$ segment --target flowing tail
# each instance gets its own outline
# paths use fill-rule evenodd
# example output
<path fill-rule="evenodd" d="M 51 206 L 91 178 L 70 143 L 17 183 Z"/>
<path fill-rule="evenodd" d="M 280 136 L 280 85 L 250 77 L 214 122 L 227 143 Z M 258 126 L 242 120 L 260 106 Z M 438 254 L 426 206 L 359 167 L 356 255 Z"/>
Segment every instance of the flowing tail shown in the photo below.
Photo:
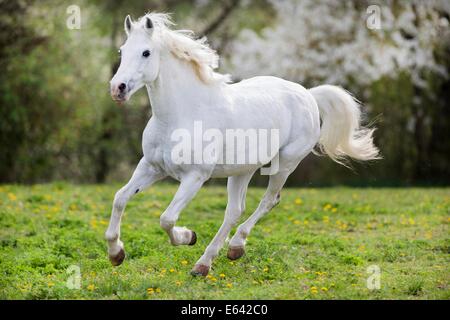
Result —
<path fill-rule="evenodd" d="M 321 128 L 321 133 L 316 153 L 328 155 L 331 159 L 338 163 L 346 166 L 346 159 L 349 157 L 356 160 L 367 161 L 381 158 L 378 148 L 374 145 L 372 136 L 375 129 L 361 127 L 361 113 L 359 104 L 350 93 L 340 87 L 329 85 L 322 85 L 308 90 L 317 102 L 322 123 Z"/>

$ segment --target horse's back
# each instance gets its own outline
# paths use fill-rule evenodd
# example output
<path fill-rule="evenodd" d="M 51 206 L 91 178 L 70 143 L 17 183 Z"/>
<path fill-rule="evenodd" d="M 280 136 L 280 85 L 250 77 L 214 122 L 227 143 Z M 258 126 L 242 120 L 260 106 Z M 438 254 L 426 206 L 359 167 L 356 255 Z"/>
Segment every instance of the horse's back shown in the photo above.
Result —
<path fill-rule="evenodd" d="M 243 112 L 242 108 L 246 108 L 253 116 L 258 115 L 265 117 L 269 117 L 274 121 L 278 123 L 281 130 L 282 144 L 287 143 L 299 135 L 310 135 L 315 137 L 320 123 L 317 104 L 314 98 L 307 89 L 299 84 L 279 78 L 271 76 L 258 76 L 230 85 L 234 103 L 236 108 Z"/>

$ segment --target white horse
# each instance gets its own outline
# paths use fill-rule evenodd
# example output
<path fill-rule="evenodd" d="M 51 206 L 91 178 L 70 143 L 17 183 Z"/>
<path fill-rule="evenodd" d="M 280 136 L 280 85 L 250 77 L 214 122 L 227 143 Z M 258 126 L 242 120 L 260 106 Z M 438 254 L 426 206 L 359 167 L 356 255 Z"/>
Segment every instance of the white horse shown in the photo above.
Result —
<path fill-rule="evenodd" d="M 122 63 L 111 81 L 111 96 L 119 103 L 126 101 L 139 89 L 146 85 L 152 108 L 152 116 L 143 133 L 142 145 L 144 154 L 128 183 L 117 192 L 114 199 L 110 223 L 105 235 L 108 242 L 109 259 L 113 265 L 120 265 L 125 257 L 124 246 L 120 239 L 120 225 L 125 206 L 131 197 L 159 180 L 169 176 L 179 181 L 180 185 L 172 201 L 160 218 L 160 225 L 167 233 L 173 245 L 193 245 L 196 241 L 196 233 L 184 227 L 175 226 L 179 215 L 207 180 L 218 177 L 227 177 L 228 200 L 223 223 L 215 236 L 193 268 L 191 274 L 205 276 L 209 272 L 213 259 L 217 256 L 232 228 L 236 225 L 245 209 L 246 192 L 250 179 L 264 163 L 249 163 L 239 164 L 221 163 L 212 159 L 197 164 L 179 163 L 173 160 L 172 153 L 175 143 L 171 137 L 175 130 L 182 128 L 193 131 L 194 121 L 201 121 L 204 128 L 214 128 L 222 132 L 228 129 L 249 128 L 277 129 L 279 133 L 279 144 L 276 156 L 279 160 L 278 172 L 270 176 L 267 190 L 256 211 L 239 227 L 229 243 L 228 258 L 237 259 L 243 255 L 246 239 L 256 223 L 280 201 L 280 192 L 286 180 L 302 160 L 317 146 L 318 151 L 341 163 L 348 157 L 359 160 L 378 159 L 378 149 L 373 145 L 372 137 L 373 129 L 361 128 L 359 105 L 348 92 L 336 86 L 326 85 L 307 90 L 298 84 L 274 77 L 256 77 L 230 85 L 228 76 L 213 72 L 218 64 L 218 55 L 202 40 L 195 40 L 191 32 L 170 30 L 172 23 L 166 14 L 149 13 L 134 23 L 128 15 L 124 22 L 127 40 L 120 50 Z"/>

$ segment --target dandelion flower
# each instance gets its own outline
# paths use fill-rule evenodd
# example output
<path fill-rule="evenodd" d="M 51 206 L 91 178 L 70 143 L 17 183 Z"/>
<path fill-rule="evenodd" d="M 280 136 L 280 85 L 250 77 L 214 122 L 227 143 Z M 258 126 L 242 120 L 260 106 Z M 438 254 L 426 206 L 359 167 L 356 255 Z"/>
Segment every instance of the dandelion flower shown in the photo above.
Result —
<path fill-rule="evenodd" d="M 222 273 L 218 276 L 221 278 L 225 278 L 225 274 Z"/>
<path fill-rule="evenodd" d="M 17 196 L 16 195 L 12 193 L 8 193 L 8 197 L 10 201 L 15 201 L 17 200 Z"/>
<path fill-rule="evenodd" d="M 87 287 L 88 290 L 90 291 L 94 291 L 95 289 L 95 285 L 93 284 L 89 284 Z"/>
<path fill-rule="evenodd" d="M 188 263 L 188 261 L 184 260 L 182 260 L 181 263 L 183 265 L 187 265 Z"/>
<path fill-rule="evenodd" d="M 232 288 L 232 283 L 227 283 L 226 286 L 228 288 Z"/>

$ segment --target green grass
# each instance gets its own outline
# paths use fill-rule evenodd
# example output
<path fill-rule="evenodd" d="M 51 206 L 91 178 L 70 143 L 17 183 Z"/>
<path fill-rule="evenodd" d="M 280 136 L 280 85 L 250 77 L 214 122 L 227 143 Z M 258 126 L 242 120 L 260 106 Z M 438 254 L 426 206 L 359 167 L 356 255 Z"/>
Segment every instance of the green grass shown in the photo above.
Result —
<path fill-rule="evenodd" d="M 449 235 L 450 213 L 450 189 L 365 189 L 343 188 L 309 189 L 283 189 L 281 204 L 258 223 L 249 237 L 246 256 L 235 262 L 228 261 L 225 250 L 221 251 L 208 278 L 193 277 L 188 273 L 221 224 L 226 203 L 226 187 L 209 186 L 204 188 L 182 214 L 178 225 L 185 225 L 197 232 L 199 242 L 194 246 L 171 247 L 167 236 L 159 226 L 159 216 L 170 201 L 176 189 L 175 185 L 159 184 L 132 199 L 127 207 L 122 226 L 122 236 L 127 254 L 124 264 L 115 268 L 110 265 L 103 236 L 109 217 L 113 196 L 119 186 L 77 186 L 61 183 L 45 185 L 25 186 L 5 185 L 0 187 L 0 299 L 369 299 L 450 299 Z M 381 270 L 381 289 L 368 290 L 366 283 L 368 277 L 367 268 L 376 264 Z M 71 274 L 66 272 L 70 265 L 79 265 L 81 272 L 81 288 L 76 290 L 67 289 L 66 282 Z M 256 207 L 265 189 L 249 188 L 246 215 L 247 217 Z"/>

